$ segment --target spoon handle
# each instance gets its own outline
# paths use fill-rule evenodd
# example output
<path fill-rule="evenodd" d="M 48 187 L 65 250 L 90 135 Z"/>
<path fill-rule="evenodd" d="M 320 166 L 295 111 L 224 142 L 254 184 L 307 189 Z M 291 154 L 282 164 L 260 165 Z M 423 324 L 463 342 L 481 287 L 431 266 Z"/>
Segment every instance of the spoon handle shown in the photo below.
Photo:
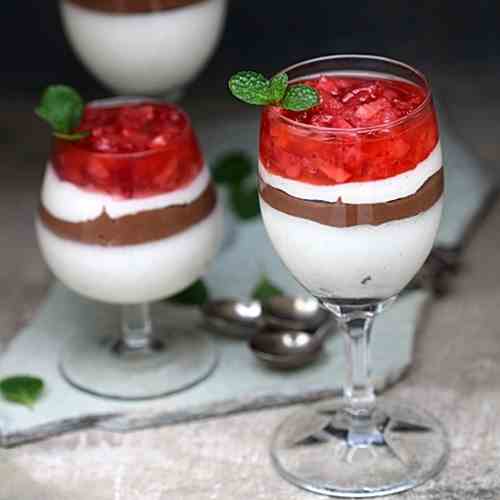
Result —
<path fill-rule="evenodd" d="M 333 315 L 321 326 L 320 326 L 314 335 L 312 341 L 315 345 L 320 344 L 326 341 L 329 336 L 334 334 L 337 330 L 337 322 L 335 317 Z"/>

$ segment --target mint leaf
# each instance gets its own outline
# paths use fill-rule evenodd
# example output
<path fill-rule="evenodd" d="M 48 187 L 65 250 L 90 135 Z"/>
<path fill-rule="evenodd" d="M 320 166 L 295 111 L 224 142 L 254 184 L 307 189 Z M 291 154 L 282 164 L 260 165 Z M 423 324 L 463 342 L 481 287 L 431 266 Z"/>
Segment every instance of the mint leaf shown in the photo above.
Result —
<path fill-rule="evenodd" d="M 14 376 L 6 378 L 0 381 L 0 391 L 6 400 L 15 403 L 26 406 L 32 409 L 35 403 L 39 398 L 44 388 L 44 383 L 40 378 L 22 375 L 24 376 Z"/>
<path fill-rule="evenodd" d="M 284 292 L 270 281 L 264 274 L 257 285 L 252 294 L 252 298 L 259 301 L 264 302 L 275 296 L 280 295 L 284 295 Z"/>
<path fill-rule="evenodd" d="M 212 169 L 213 178 L 216 183 L 222 185 L 230 185 L 241 184 L 242 181 L 251 175 L 254 170 L 254 166 L 252 158 L 244 152 L 237 151 L 228 153 L 216 160 L 216 161 Z"/>
<path fill-rule="evenodd" d="M 178 294 L 174 296 L 169 298 L 168 300 L 174 303 L 184 305 L 191 305 L 200 306 L 205 304 L 209 299 L 209 292 L 207 287 L 202 280 L 199 280 L 192 285 Z"/>
<path fill-rule="evenodd" d="M 258 190 L 253 186 L 247 186 L 244 181 L 254 172 L 255 168 L 253 159 L 247 153 L 238 151 L 226 154 L 218 160 L 213 167 L 213 177 L 216 183 L 222 185 L 226 185 L 229 190 L 231 208 L 238 217 L 243 220 L 248 220 L 258 216 L 260 212 L 258 194 Z"/>
<path fill-rule="evenodd" d="M 288 87 L 286 94 L 281 102 L 281 106 L 286 109 L 293 111 L 303 111 L 312 108 L 320 103 L 319 95 L 316 89 L 303 84 L 299 84 Z"/>
<path fill-rule="evenodd" d="M 255 105 L 268 105 L 272 100 L 270 94 L 270 83 L 262 74 L 251 71 L 241 71 L 232 76 L 229 81 L 229 88 L 233 95 L 244 102 Z"/>
<path fill-rule="evenodd" d="M 249 220 L 257 217 L 260 213 L 259 201 L 257 188 L 253 187 L 248 187 L 240 185 L 233 185 L 231 192 L 231 204 L 234 212 L 241 220 Z"/>
<path fill-rule="evenodd" d="M 84 108 L 84 101 L 77 91 L 70 87 L 63 85 L 52 85 L 45 90 L 42 96 L 40 103 L 35 112 L 38 116 L 49 123 L 52 127 L 54 132 L 60 134 L 70 134 L 78 127 L 80 123 Z"/>
<path fill-rule="evenodd" d="M 272 101 L 278 103 L 283 99 L 286 93 L 288 85 L 288 75 L 285 73 L 280 73 L 271 79 L 270 86 L 270 96 Z"/>

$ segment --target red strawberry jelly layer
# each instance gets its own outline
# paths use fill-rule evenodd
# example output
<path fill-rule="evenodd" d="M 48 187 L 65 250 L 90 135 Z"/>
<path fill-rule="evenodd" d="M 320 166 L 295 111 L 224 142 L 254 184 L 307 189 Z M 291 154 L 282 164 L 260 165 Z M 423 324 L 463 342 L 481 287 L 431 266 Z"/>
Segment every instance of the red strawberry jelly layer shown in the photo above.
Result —
<path fill-rule="evenodd" d="M 166 104 L 144 102 L 137 104 L 105 107 L 87 106 L 78 131 L 88 131 L 89 135 L 80 141 L 72 142 L 55 138 L 53 153 L 53 165 L 60 178 L 85 189 L 124 198 L 141 198 L 173 191 L 189 184 L 201 170 L 203 163 L 202 156 L 193 130 L 186 114 L 174 106 Z"/>
<path fill-rule="evenodd" d="M 373 79 L 349 77 L 323 76 L 301 82 L 317 89 L 320 94 L 321 104 L 305 112 L 291 112 L 278 107 L 267 107 L 263 113 L 261 128 L 260 157 L 265 169 L 280 176 L 312 184 L 326 185 L 382 179 L 394 176 L 414 168 L 430 154 L 437 144 L 439 137 L 438 128 L 433 106 L 430 101 L 417 112 L 410 116 L 425 100 L 426 93 L 424 89 L 408 82 L 383 78 Z"/>

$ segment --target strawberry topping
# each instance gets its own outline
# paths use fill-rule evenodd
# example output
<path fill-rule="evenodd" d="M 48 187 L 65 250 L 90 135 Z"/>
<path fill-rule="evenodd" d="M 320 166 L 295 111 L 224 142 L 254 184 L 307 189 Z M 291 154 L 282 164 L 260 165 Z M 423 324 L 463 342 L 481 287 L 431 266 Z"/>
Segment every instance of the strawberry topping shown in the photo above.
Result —
<path fill-rule="evenodd" d="M 89 132 L 88 136 L 76 143 L 55 138 L 53 157 L 53 165 L 60 178 L 88 190 L 105 193 L 124 198 L 141 198 L 173 191 L 189 184 L 201 170 L 203 161 L 197 141 L 186 114 L 172 105 L 152 102 L 104 107 L 91 105 L 86 107 L 78 132 Z"/>
<path fill-rule="evenodd" d="M 367 79 L 356 77 L 323 76 L 302 82 L 319 90 L 321 102 L 318 106 L 302 112 L 295 112 L 272 106 L 265 108 L 262 119 L 260 157 L 265 167 L 271 172 L 284 177 L 312 184 L 328 185 L 382 179 L 394 176 L 414 168 L 430 154 L 437 144 L 439 136 L 435 114 L 431 102 L 424 106 L 422 110 L 409 117 L 425 101 L 426 93 L 424 89 L 406 81 L 386 79 Z"/>

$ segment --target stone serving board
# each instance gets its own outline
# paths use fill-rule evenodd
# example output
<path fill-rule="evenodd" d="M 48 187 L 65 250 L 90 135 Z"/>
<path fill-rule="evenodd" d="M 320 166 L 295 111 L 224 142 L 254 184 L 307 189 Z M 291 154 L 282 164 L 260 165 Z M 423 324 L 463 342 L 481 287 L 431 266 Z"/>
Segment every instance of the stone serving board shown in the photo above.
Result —
<path fill-rule="evenodd" d="M 58 358 L 64 342 L 72 335 L 88 335 L 99 327 L 118 324 L 118 311 L 113 307 L 83 299 L 60 284 L 56 284 L 32 323 L 13 340 L 3 358 L 0 370 L 0 377 L 19 372 L 20 365 L 31 373 L 43 377 L 48 388 L 34 411 L 4 402 L 0 403 L 1 445 L 10 446 L 89 425 L 98 425 L 110 430 L 122 431 L 166 424 L 320 398 L 339 393 L 343 379 L 344 363 L 341 336 L 335 335 L 331 338 L 323 355 L 317 362 L 299 371 L 280 372 L 271 370 L 259 363 L 242 340 L 215 337 L 221 358 L 214 374 L 202 383 L 188 390 L 162 399 L 140 402 L 118 402 L 88 395 L 69 386 L 58 371 Z M 254 222 L 240 229 L 236 243 L 225 251 L 207 277 L 207 283 L 213 296 L 248 296 L 261 272 L 269 273 L 272 280 L 291 294 L 305 294 L 291 278 L 273 252 L 260 222 Z M 394 382 L 410 364 L 416 324 L 431 295 L 427 291 L 414 291 L 405 295 L 376 325 L 374 339 L 375 381 L 379 390 Z M 201 321 L 199 313 L 195 308 L 187 308 L 159 303 L 153 309 L 154 317 L 164 324 L 194 326 Z"/>
<path fill-rule="evenodd" d="M 35 411 L 0 401 L 0 446 L 8 447 L 86 427 L 97 426 L 113 431 L 126 431 L 323 398 L 340 393 L 344 370 L 342 339 L 337 335 L 331 337 L 321 358 L 314 364 L 299 371 L 283 372 L 273 371 L 259 364 L 243 342 L 220 337 L 216 339 L 220 353 L 220 362 L 214 374 L 204 382 L 184 392 L 157 400 L 141 402 L 122 402 L 98 398 L 78 391 L 64 381 L 58 371 L 58 356 L 64 341 L 72 334 L 86 335 L 98 325 L 119 321 L 116 308 L 85 300 L 57 283 L 52 289 L 31 324 L 17 335 L 3 355 L 0 367 L 0 377 L 23 371 L 38 375 L 46 381 L 47 388 Z M 226 246 L 206 278 L 213 297 L 231 296 L 246 298 L 263 272 L 290 294 L 304 294 L 274 253 L 260 221 L 237 225 L 229 218 L 230 237 L 226 241 Z M 473 222 L 496 189 L 496 182 L 457 139 L 442 115 L 442 132 L 447 170 L 447 198 L 444 218 L 438 241 L 438 246 L 458 251 Z M 376 322 L 373 349 L 375 383 L 379 391 L 397 380 L 411 364 L 414 340 L 424 309 L 431 303 L 431 292 L 422 290 L 408 292 Z M 208 158 L 231 149 L 254 150 L 254 133 L 257 128 L 257 115 L 229 115 L 220 117 L 221 126 L 213 127 L 210 113 L 193 112 Z M 198 310 L 157 304 L 154 309 L 155 317 L 166 323 L 199 324 L 200 318 Z"/>

